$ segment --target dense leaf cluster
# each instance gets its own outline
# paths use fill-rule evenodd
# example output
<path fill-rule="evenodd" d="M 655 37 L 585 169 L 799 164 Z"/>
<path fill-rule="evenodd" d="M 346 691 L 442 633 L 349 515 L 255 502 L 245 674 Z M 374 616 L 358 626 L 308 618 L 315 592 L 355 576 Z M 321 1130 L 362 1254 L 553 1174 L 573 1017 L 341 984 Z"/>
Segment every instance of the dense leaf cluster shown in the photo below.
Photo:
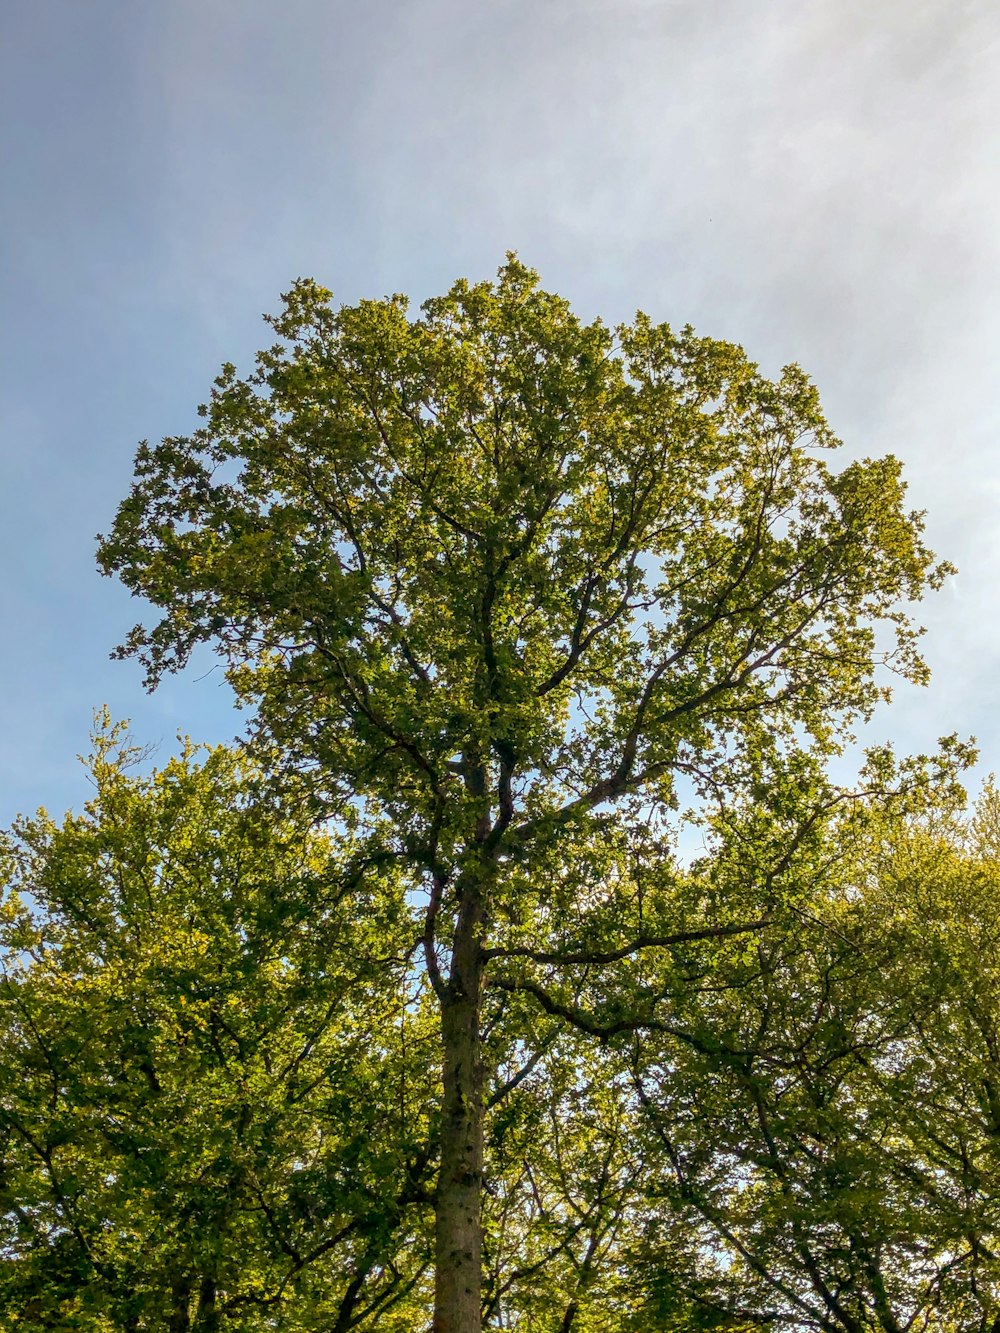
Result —
<path fill-rule="evenodd" d="M 957 823 L 955 781 L 969 750 L 951 740 L 930 760 L 871 753 L 855 790 L 835 786 L 827 764 L 888 691 L 890 673 L 926 678 L 908 605 L 942 580 L 892 458 L 828 465 L 835 441 L 808 378 L 795 366 L 769 381 L 738 347 L 651 322 L 585 323 L 512 255 L 494 283 L 460 283 L 412 316 L 401 296 L 338 309 L 314 282 L 295 284 L 250 375 L 225 366 L 194 434 L 139 447 L 134 484 L 100 550 L 101 565 L 161 612 L 120 649 L 143 660 L 151 686 L 209 642 L 254 721 L 242 751 L 187 752 L 157 774 L 134 776 L 122 732 L 104 723 L 91 766 L 97 794 L 81 816 L 24 820 L 11 835 L 5 912 L 2 1303 L 19 1327 L 154 1330 L 520 1329 L 522 1333 L 777 1327 L 845 1332 L 994 1328 L 992 1146 L 997 1106 L 991 911 L 996 842 Z M 956 928 L 954 902 L 981 932 L 974 949 Z"/>
<path fill-rule="evenodd" d="M 91 767 L 96 793 L 80 817 L 22 820 L 10 839 L 3 931 L 0 1309 L 11 1328 L 117 1330 L 413 1329 L 428 1321 L 441 1067 L 433 1014 L 403 884 L 392 871 L 359 862 L 356 844 L 312 823 L 307 802 L 275 801 L 245 755 L 193 750 L 144 777 L 120 727 L 99 732 Z M 880 794 L 831 815 L 811 861 L 810 883 L 780 919 L 748 937 L 690 939 L 604 965 L 539 964 L 535 983 L 553 1013 L 540 1010 L 530 986 L 488 991 L 483 1317 L 486 1327 L 548 1330 L 813 1329 L 838 1330 L 991 1329 L 1000 1311 L 997 1201 L 1000 1196 L 1000 816 L 990 791 L 971 822 L 935 808 L 890 810 Z M 660 886 L 658 911 L 690 912 L 692 896 L 730 873 L 721 848 Z M 640 888 L 606 858 L 601 876 L 620 931 Z"/>

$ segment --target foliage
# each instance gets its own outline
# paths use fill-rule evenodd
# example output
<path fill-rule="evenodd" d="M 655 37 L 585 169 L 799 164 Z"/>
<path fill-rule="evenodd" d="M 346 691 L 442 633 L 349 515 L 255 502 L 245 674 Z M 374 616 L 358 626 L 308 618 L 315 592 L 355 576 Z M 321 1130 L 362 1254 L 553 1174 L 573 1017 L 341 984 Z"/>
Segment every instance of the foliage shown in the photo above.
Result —
<path fill-rule="evenodd" d="M 1 1308 L 22 1313 L 18 1328 L 169 1329 L 264 1328 L 279 1301 L 282 1329 L 338 1327 L 337 1315 L 392 1301 L 422 1274 L 428 1263 L 419 1208 L 405 1254 L 395 1244 L 400 1218 L 422 1203 L 432 1149 L 427 1107 L 436 1085 L 433 1065 L 419 1056 L 427 1025 L 412 970 L 404 904 L 390 867 L 357 866 L 352 846 L 261 796 L 259 775 L 247 760 L 222 749 L 186 752 L 147 778 L 128 774 L 136 755 L 120 728 L 104 727 L 89 765 L 96 792 L 82 814 L 56 824 L 43 814 L 19 824 L 8 847 L 11 888 L 4 907 L 0 1135 L 3 1143 Z"/>
<path fill-rule="evenodd" d="M 988 790 L 972 822 L 944 812 L 899 828 L 870 817 L 846 837 L 826 883 L 798 930 L 758 941 L 751 980 L 741 977 L 738 991 L 720 987 L 695 999 L 700 1039 L 683 1049 L 647 1041 L 632 1065 L 648 1136 L 642 1151 L 656 1205 L 646 1214 L 648 1261 L 661 1269 L 675 1248 L 679 1222 L 687 1235 L 687 1266 L 706 1283 L 714 1256 L 714 1289 L 720 1304 L 756 1311 L 755 1322 L 792 1328 L 899 1333 L 904 1329 L 992 1330 L 1000 1317 L 1000 1231 L 996 1096 L 1000 1042 L 1000 846 L 996 834 L 997 795 Z"/>
<path fill-rule="evenodd" d="M 441 1058 L 435 1022 L 414 969 L 412 909 L 392 862 L 358 861 L 356 846 L 268 793 L 246 755 L 189 749 L 157 774 L 135 775 L 126 735 L 112 727 L 99 734 L 91 763 L 96 795 L 79 818 L 22 820 L 7 846 L 0 1106 L 3 1219 L 0 1308 L 10 1328 L 108 1330 L 416 1329 L 429 1318 L 431 1229 Z M 935 789 L 911 785 L 905 796 L 841 803 L 816 835 L 787 916 L 750 937 L 704 938 L 636 954 L 643 966 L 613 973 L 591 963 L 542 972 L 539 993 L 565 1013 L 547 1014 L 526 986 L 489 988 L 484 1007 L 487 1095 L 483 1320 L 491 1327 L 583 1333 L 679 1333 L 680 1329 L 988 1332 L 1000 1314 L 997 1126 L 1000 1034 L 1000 816 L 991 790 L 968 821 Z M 725 877 L 761 824 L 753 807 L 709 863 L 673 873 L 674 910 L 690 911 L 681 894 Z M 637 908 L 620 884 L 608 901 L 618 921 Z"/>
<path fill-rule="evenodd" d="M 824 830 L 841 801 L 823 764 L 888 692 L 886 671 L 925 678 L 907 605 L 947 574 L 923 545 L 921 516 L 907 512 L 896 460 L 858 460 L 835 472 L 824 459 L 836 445 L 811 384 L 796 366 L 770 382 L 738 347 L 655 324 L 643 314 L 615 329 L 581 320 L 512 255 L 493 284 L 460 282 L 412 318 L 402 296 L 334 310 L 327 291 L 300 281 L 271 323 L 278 339 L 245 378 L 225 366 L 195 433 L 139 447 L 134 485 L 100 549 L 101 566 L 161 610 L 160 623 L 134 629 L 122 651 L 143 660 L 151 686 L 207 641 L 221 654 L 239 699 L 254 709 L 255 737 L 276 790 L 301 791 L 367 863 L 387 858 L 422 944 L 421 979 L 434 998 L 437 1143 L 433 1192 L 435 1333 L 474 1333 L 483 1316 L 533 1321 L 546 1301 L 566 1329 L 601 1326 L 594 1301 L 622 1301 L 614 1279 L 638 1174 L 624 1149 L 636 1109 L 624 1094 L 627 1076 L 582 1056 L 581 1033 L 617 1052 L 644 1031 L 685 1048 L 706 977 L 729 968 L 750 985 L 754 936 L 784 931 L 828 846 Z M 673 853 L 671 818 L 689 798 L 706 821 L 706 861 L 686 870 Z M 898 792 L 884 756 L 872 759 L 867 791 Z M 962 755 L 942 756 L 946 778 Z M 529 1169 L 523 1145 L 538 1139 Z"/>

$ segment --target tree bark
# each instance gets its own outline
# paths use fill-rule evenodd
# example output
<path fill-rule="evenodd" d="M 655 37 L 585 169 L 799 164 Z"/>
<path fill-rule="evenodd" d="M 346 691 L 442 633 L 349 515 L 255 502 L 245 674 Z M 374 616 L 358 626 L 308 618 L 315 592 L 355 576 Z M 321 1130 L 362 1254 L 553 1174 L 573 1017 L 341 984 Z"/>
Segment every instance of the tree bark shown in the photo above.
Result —
<path fill-rule="evenodd" d="M 187 1333 L 190 1328 L 190 1303 L 194 1284 L 193 1279 L 190 1275 L 181 1275 L 174 1280 L 171 1290 L 171 1309 L 167 1325 L 169 1333 Z"/>
<path fill-rule="evenodd" d="M 560 1328 L 560 1333 L 571 1333 L 576 1321 L 579 1310 L 579 1305 L 577 1299 L 573 1298 L 567 1307 Z"/>
<path fill-rule="evenodd" d="M 449 978 L 440 997 L 443 1050 L 443 1088 L 440 1168 L 436 1204 L 435 1243 L 436 1264 L 433 1333 L 480 1333 L 482 1326 L 481 1289 L 481 1197 L 483 1173 L 483 1076 L 480 1047 L 481 1005 L 484 964 L 479 936 L 483 918 L 483 897 L 475 887 L 467 883 L 459 913 Z"/>
<path fill-rule="evenodd" d="M 220 1314 L 217 1301 L 217 1292 L 215 1280 L 213 1275 L 207 1275 L 202 1278 L 199 1293 L 199 1300 L 195 1323 L 195 1333 L 217 1333 L 220 1326 Z"/>

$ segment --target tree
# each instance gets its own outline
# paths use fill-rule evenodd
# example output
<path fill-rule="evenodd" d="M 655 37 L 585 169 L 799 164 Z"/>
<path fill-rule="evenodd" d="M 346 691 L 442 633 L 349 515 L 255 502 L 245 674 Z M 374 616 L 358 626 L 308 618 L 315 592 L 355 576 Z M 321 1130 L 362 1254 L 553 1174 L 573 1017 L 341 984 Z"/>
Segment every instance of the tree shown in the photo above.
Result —
<path fill-rule="evenodd" d="M 481 1326 L 484 1086 L 483 1005 L 488 986 L 547 1002 L 537 970 L 616 965 L 698 934 L 720 938 L 759 927 L 788 857 L 749 867 L 742 902 L 688 896 L 679 917 L 671 870 L 635 869 L 650 811 L 767 787 L 783 771 L 802 776 L 803 831 L 823 799 L 815 766 L 888 691 L 878 664 L 918 681 L 925 675 L 903 602 L 938 584 L 946 572 L 922 545 L 920 516 L 905 513 L 899 465 L 889 457 L 831 471 L 819 455 L 836 445 L 808 379 L 794 366 L 769 382 L 737 347 L 637 318 L 615 329 L 580 319 L 512 256 L 494 284 L 460 282 L 411 320 L 402 296 L 334 310 L 327 291 L 299 281 L 271 323 L 278 337 L 246 379 L 225 366 L 197 432 L 139 448 L 134 486 L 100 548 L 101 565 L 164 612 L 158 625 L 134 629 L 122 651 L 144 661 L 151 686 L 205 641 L 221 652 L 238 697 L 255 708 L 259 734 L 311 788 L 318 808 L 360 837 L 389 847 L 421 910 L 424 969 L 437 1001 L 443 1080 L 435 1219 L 436 1333 L 470 1333 Z M 885 652 L 875 642 L 879 623 L 890 631 Z"/>
<path fill-rule="evenodd" d="M 346 1330 L 366 1315 L 391 1311 L 420 1291 L 430 1261 L 426 1194 L 435 1149 L 426 1109 L 438 1087 L 435 1069 L 418 1056 L 425 1019 L 409 957 L 414 944 L 390 868 L 368 865 L 360 888 L 354 847 L 318 828 L 296 806 L 262 797 L 259 775 L 247 758 L 221 749 L 186 753 L 147 777 L 128 771 L 138 756 L 121 728 L 104 726 L 89 767 L 96 791 L 83 813 L 57 824 L 43 814 L 21 822 L 7 845 L 9 885 L 0 930 L 0 1311 L 23 1329 L 160 1330 L 166 1333 L 258 1328 Z"/>
<path fill-rule="evenodd" d="M 748 1326 L 853 1333 L 899 1333 L 910 1328 L 988 1333 L 1000 1326 L 1000 1215 L 997 1211 L 1000 1043 L 1000 868 L 996 793 L 987 789 L 973 819 L 944 805 L 900 825 L 873 813 L 841 823 L 840 847 L 797 930 L 761 939 L 746 965 L 752 978 L 719 972 L 714 989 L 689 998 L 688 1031 L 699 1038 L 682 1051 L 648 1035 L 636 1048 L 632 1074 L 644 1112 L 642 1155 L 650 1197 L 643 1221 L 647 1266 L 660 1275 L 663 1308 L 688 1291 L 710 1296 L 717 1311 L 741 1310 Z M 677 1266 L 678 1232 L 685 1238 L 685 1267 Z"/>

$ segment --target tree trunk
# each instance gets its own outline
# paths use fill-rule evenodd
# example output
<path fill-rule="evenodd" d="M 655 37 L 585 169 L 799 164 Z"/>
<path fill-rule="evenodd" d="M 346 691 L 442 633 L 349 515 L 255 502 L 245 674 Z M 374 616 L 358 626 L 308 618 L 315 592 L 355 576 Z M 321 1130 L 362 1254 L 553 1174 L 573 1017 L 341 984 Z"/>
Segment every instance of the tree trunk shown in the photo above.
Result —
<path fill-rule="evenodd" d="M 567 1307 L 560 1328 L 560 1333 L 571 1333 L 576 1321 L 579 1310 L 579 1305 L 577 1299 L 573 1298 Z"/>
<path fill-rule="evenodd" d="M 453 948 L 451 972 L 441 999 L 443 1054 L 443 1090 L 440 1170 L 436 1202 L 435 1243 L 436 1267 L 433 1333 L 480 1333 L 482 1326 L 481 1299 L 481 1199 L 483 1168 L 483 1076 L 480 1047 L 480 1018 L 483 972 L 479 933 L 483 917 L 481 896 L 470 884 L 463 895 Z"/>
<path fill-rule="evenodd" d="M 200 1287 L 198 1308 L 195 1323 L 195 1333 L 217 1333 L 220 1326 L 219 1311 L 217 1300 L 217 1291 L 214 1276 L 207 1275 L 202 1278 Z"/>
<path fill-rule="evenodd" d="M 175 1278 L 171 1290 L 171 1308 L 167 1325 L 169 1333 L 188 1333 L 190 1326 L 190 1302 L 194 1284 L 191 1275 L 183 1275 Z"/>

